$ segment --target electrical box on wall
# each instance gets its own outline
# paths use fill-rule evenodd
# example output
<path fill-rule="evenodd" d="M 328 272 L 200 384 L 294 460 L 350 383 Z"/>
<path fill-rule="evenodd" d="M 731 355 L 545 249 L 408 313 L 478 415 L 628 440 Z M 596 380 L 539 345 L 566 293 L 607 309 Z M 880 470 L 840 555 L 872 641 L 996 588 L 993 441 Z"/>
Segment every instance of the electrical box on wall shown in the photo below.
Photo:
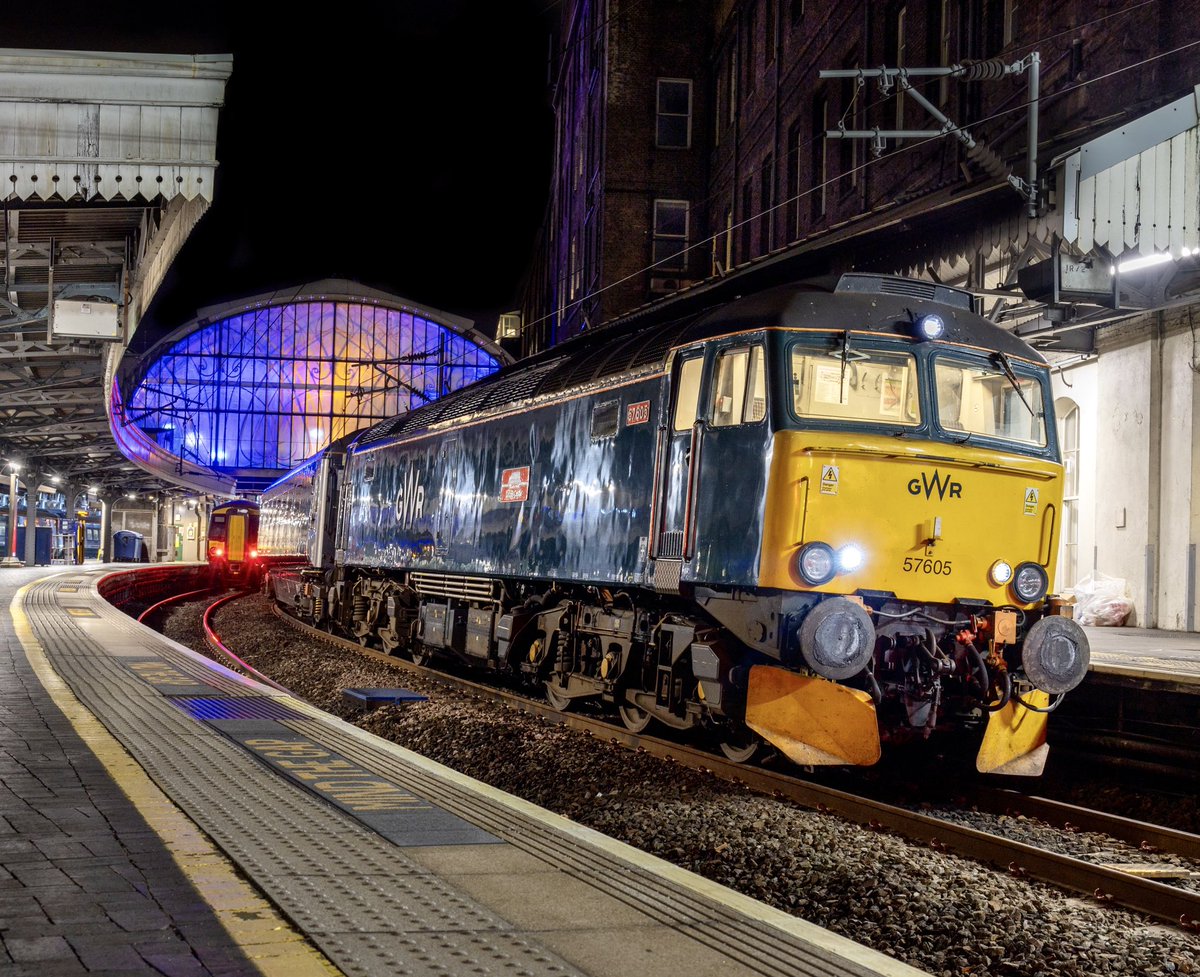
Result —
<path fill-rule="evenodd" d="M 53 303 L 51 331 L 53 337 L 85 338 L 107 340 L 119 340 L 123 337 L 118 304 L 100 300 L 58 299 Z"/>

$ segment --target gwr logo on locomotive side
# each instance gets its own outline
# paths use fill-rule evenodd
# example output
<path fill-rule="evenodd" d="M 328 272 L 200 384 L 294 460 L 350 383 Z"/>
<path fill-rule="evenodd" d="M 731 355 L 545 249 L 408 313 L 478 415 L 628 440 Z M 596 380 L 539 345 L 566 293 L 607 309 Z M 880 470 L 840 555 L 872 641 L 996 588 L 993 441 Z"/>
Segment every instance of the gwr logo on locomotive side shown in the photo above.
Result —
<path fill-rule="evenodd" d="M 417 519 L 423 515 L 424 497 L 424 488 L 421 482 L 421 473 L 414 467 L 408 470 L 398 487 L 395 505 L 397 521 L 403 528 L 411 528 Z"/>
<path fill-rule="evenodd" d="M 922 471 L 920 479 L 914 478 L 908 482 L 908 492 L 915 496 L 923 494 L 927 500 L 936 492 L 939 500 L 944 499 L 948 492 L 950 498 L 962 498 L 962 486 L 960 482 L 952 481 L 949 475 L 942 477 L 936 469 L 931 476 Z"/>

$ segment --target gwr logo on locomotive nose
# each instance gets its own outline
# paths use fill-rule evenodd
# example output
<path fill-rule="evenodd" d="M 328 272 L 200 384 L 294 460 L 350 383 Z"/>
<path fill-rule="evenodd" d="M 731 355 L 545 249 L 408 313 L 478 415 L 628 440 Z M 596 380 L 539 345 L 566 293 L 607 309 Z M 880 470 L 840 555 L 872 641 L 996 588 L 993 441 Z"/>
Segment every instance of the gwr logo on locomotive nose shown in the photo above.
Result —
<path fill-rule="evenodd" d="M 936 491 L 939 500 L 946 498 L 948 492 L 949 498 L 962 498 L 962 483 L 952 480 L 949 475 L 942 477 L 936 469 L 931 476 L 922 471 L 920 478 L 913 478 L 908 483 L 908 492 L 916 497 L 922 494 L 929 500 Z"/>

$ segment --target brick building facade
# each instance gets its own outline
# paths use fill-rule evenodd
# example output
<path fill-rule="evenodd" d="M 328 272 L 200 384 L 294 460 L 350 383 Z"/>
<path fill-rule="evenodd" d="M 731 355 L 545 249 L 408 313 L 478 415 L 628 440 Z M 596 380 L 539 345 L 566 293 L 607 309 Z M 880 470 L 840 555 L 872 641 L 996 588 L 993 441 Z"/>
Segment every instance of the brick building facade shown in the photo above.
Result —
<path fill-rule="evenodd" d="M 823 3 L 812 0 L 574 0 L 564 3 L 551 96 L 558 127 L 551 197 L 523 303 L 523 351 L 538 350 L 677 289 L 738 270 L 760 269 L 765 280 L 844 270 L 913 271 L 983 290 L 1013 283 L 1017 267 L 1048 248 L 1061 193 L 1049 165 L 1059 154 L 1191 91 L 1200 76 L 1200 47 L 1188 46 L 1200 3 L 979 0 L 894 0 L 888 3 Z M 989 80 L 914 76 L 913 87 L 981 147 L 976 157 L 908 94 L 881 90 L 875 78 L 821 78 L 824 69 L 946 66 L 993 59 L 1004 66 L 1027 62 L 1038 53 L 1037 219 L 1028 217 L 1028 203 L 1002 176 L 1028 177 L 1028 70 Z M 841 124 L 847 129 L 924 130 L 927 137 L 883 140 L 877 157 L 871 140 L 827 138 Z M 1019 317 L 1023 303 L 1012 300 L 1003 314 Z"/>

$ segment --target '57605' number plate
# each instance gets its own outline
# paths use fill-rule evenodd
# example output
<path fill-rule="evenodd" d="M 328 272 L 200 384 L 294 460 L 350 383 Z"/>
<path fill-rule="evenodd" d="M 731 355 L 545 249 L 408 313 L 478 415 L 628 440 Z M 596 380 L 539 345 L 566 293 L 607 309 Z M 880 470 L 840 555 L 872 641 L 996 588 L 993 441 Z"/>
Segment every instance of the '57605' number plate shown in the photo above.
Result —
<path fill-rule="evenodd" d="M 940 575 L 951 575 L 951 560 L 938 560 L 926 558 L 914 558 L 910 557 L 903 560 L 902 569 L 905 573 Z"/>

